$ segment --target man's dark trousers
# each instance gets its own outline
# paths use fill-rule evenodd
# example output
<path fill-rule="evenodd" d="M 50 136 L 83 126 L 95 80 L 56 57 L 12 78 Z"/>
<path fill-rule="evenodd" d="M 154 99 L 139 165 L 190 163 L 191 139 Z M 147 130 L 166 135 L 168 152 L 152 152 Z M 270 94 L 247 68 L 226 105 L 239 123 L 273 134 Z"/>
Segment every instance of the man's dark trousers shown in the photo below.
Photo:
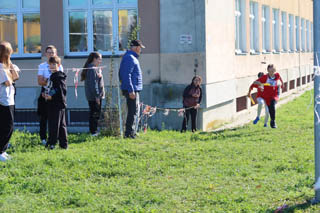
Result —
<path fill-rule="evenodd" d="M 126 98 L 128 111 L 127 115 L 126 124 L 125 137 L 134 137 L 136 133 L 138 123 L 137 122 L 138 116 L 140 112 L 140 111 L 139 92 L 135 92 L 136 98 L 134 99 L 130 99 L 128 91 L 123 90 L 123 94 Z"/>
<path fill-rule="evenodd" d="M 48 107 L 50 113 L 48 113 L 48 117 L 49 131 L 48 145 L 54 145 L 57 143 L 57 139 L 59 139 L 59 143 L 60 147 L 65 149 L 68 147 L 67 136 L 67 132 L 65 116 L 65 109 L 61 109 L 53 107 Z"/>

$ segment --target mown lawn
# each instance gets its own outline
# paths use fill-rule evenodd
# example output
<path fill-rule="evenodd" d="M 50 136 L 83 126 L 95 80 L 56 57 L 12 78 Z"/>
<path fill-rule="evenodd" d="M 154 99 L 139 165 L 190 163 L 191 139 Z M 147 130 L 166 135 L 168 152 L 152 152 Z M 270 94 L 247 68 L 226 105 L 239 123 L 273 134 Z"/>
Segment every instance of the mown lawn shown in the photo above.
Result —
<path fill-rule="evenodd" d="M 287 212 L 311 212 L 320 211 L 320 206 L 313 206 L 306 202 L 314 197 L 314 165 L 313 112 L 312 106 L 308 109 L 312 92 L 306 92 L 303 96 L 277 110 L 277 119 L 278 129 L 264 128 L 262 120 L 256 125 L 250 124 L 242 128 L 214 133 L 181 134 L 173 131 L 149 131 L 135 140 L 122 140 L 115 138 L 93 138 L 86 135 L 69 135 L 70 145 L 68 150 L 56 149 L 50 152 L 41 146 L 38 136 L 27 133 L 15 132 L 12 141 L 13 147 L 10 151 L 13 157 L 10 162 L 0 163 L 0 212 L 7 212 L 272 212 L 284 204 L 288 205 Z"/>

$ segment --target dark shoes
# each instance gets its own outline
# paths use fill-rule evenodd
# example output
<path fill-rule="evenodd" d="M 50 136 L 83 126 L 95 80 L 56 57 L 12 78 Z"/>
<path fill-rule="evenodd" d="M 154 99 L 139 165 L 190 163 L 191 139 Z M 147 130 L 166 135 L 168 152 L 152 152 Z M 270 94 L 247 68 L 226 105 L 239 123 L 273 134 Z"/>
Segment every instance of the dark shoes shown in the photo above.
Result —
<path fill-rule="evenodd" d="M 273 128 L 277 128 L 277 126 L 275 122 L 276 121 L 270 121 L 270 127 Z"/>
<path fill-rule="evenodd" d="M 136 137 L 136 135 L 130 134 L 129 135 L 125 135 L 124 138 L 133 139 L 137 138 Z"/>

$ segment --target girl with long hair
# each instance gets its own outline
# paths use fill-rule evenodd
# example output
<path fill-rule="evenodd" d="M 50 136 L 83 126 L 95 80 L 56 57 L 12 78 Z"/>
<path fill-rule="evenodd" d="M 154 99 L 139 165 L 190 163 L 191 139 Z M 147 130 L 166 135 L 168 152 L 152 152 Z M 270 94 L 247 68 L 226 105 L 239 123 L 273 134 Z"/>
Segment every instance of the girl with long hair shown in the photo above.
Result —
<path fill-rule="evenodd" d="M 81 73 L 81 81 L 85 81 L 85 90 L 86 98 L 88 102 L 90 112 L 89 113 L 89 129 L 92 136 L 98 136 L 98 122 L 100 117 L 101 111 L 101 102 L 105 95 L 104 82 L 101 68 L 99 68 L 102 61 L 102 55 L 97 52 L 92 52 L 88 57 L 86 62 Z"/>
<path fill-rule="evenodd" d="M 9 141 L 13 132 L 14 114 L 14 107 L 15 103 L 14 99 L 15 89 L 13 85 L 14 81 L 16 81 L 19 77 L 18 71 L 18 67 L 12 64 L 10 58 L 13 51 L 10 43 L 3 40 L 0 44 L 0 115 L 1 119 L 0 126 L 0 161 L 6 161 L 11 157 L 5 152 L 8 147 Z"/>

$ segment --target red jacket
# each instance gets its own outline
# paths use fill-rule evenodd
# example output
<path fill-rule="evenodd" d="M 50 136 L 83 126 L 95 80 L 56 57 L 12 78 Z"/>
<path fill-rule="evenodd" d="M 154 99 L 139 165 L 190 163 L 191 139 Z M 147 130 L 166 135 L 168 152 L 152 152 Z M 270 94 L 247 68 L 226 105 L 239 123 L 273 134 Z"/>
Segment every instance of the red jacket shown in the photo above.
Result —
<path fill-rule="evenodd" d="M 275 73 L 275 75 L 273 79 L 270 78 L 268 74 L 266 74 L 259 78 L 258 81 L 264 84 L 271 84 L 269 85 L 264 85 L 264 89 L 260 97 L 262 97 L 265 101 L 268 106 L 269 106 L 272 100 L 274 100 L 278 101 L 279 98 L 278 93 L 278 80 L 280 80 L 280 75 L 279 73 Z"/>

